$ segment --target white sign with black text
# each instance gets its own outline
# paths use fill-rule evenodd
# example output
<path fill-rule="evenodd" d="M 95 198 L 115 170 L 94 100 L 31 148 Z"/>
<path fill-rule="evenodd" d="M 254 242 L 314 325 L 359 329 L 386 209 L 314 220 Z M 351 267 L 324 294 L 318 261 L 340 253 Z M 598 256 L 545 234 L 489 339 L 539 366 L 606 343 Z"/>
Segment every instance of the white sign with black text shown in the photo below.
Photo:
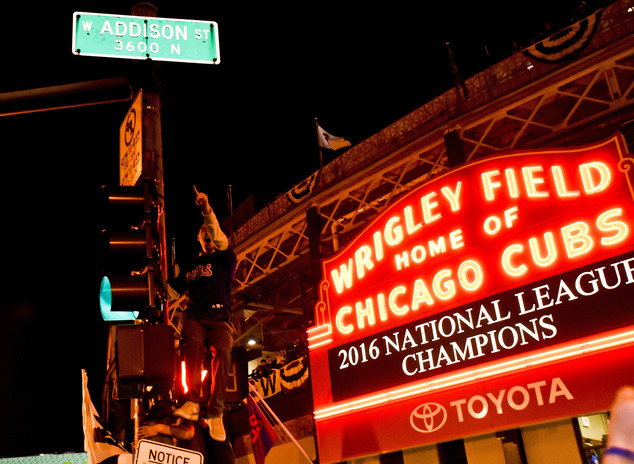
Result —
<path fill-rule="evenodd" d="M 201 453 L 148 440 L 140 440 L 135 455 L 134 464 L 203 464 L 203 457 Z"/>

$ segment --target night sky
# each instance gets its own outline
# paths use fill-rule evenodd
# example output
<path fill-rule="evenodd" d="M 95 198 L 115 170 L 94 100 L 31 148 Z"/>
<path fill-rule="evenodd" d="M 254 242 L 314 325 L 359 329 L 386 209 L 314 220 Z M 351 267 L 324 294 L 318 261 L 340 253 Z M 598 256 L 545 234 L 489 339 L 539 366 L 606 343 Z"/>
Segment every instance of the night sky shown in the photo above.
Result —
<path fill-rule="evenodd" d="M 208 194 L 220 219 L 226 216 L 226 189 L 232 185 L 234 207 L 251 195 L 266 200 L 290 189 L 319 168 L 314 132 L 315 116 L 326 131 L 358 143 L 450 88 L 453 80 L 445 42 L 450 41 L 457 66 L 465 78 L 511 54 L 513 40 L 527 45 L 547 21 L 564 24 L 577 1 L 535 1 L 524 4 L 520 13 L 512 3 L 499 1 L 419 3 L 401 1 L 341 7 L 341 3 L 250 2 L 154 2 L 161 17 L 217 21 L 219 25 L 221 64 L 156 63 L 162 91 L 162 121 L 167 235 L 176 239 L 178 256 L 193 252 L 200 220 L 191 185 Z M 87 369 L 93 404 L 101 410 L 101 386 L 105 373 L 106 326 L 98 312 L 97 287 L 100 278 L 96 244 L 101 219 L 96 195 L 102 185 L 117 185 L 119 128 L 131 102 L 95 106 L 0 117 L 2 163 L 0 193 L 3 220 L 0 235 L 2 250 L 0 361 L 0 458 L 83 450 L 81 407 L 81 368 Z M 135 2 L 59 1 L 38 5 L 16 2 L 3 6 L 0 93 L 130 75 L 135 64 L 129 60 L 76 56 L 71 53 L 72 17 L 75 11 L 129 15 Z M 339 153 L 324 150 L 325 163 Z"/>

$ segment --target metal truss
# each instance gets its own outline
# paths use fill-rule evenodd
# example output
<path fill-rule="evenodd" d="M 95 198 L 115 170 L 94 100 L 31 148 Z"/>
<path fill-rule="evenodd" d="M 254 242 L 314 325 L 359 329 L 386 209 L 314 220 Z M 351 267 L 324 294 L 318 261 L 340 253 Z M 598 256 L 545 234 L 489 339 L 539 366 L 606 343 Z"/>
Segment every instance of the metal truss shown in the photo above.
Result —
<path fill-rule="evenodd" d="M 461 138 L 468 152 L 467 161 L 491 153 L 537 147 L 552 143 L 553 137 L 557 136 L 559 144 L 574 138 L 578 143 L 585 138 L 579 135 L 581 128 L 591 128 L 590 136 L 594 138 L 599 137 L 598 128 L 594 123 L 615 118 L 632 103 L 634 83 L 634 55 L 631 50 L 632 43 L 630 39 L 628 49 L 592 66 L 579 68 L 575 73 L 571 69 L 554 82 L 549 82 L 544 79 L 536 82 L 522 93 L 517 100 L 507 104 L 485 117 L 475 118 L 464 117 L 461 126 Z M 615 131 L 619 124 L 609 124 L 606 130 Z"/>
<path fill-rule="evenodd" d="M 575 60 L 561 63 L 543 63 L 520 52 L 467 80 L 468 97 L 465 101 L 457 89 L 452 89 L 349 150 L 323 168 L 311 178 L 311 193 L 302 203 L 294 203 L 290 194 L 281 196 L 239 229 L 231 237 L 238 259 L 233 307 L 263 311 L 267 324 L 272 324 L 274 314 L 301 319 L 300 310 L 308 304 L 310 312 L 316 297 L 310 283 L 311 271 L 306 212 L 312 207 L 318 212 L 320 253 L 324 257 L 335 253 L 400 196 L 440 172 L 449 169 L 444 137 L 450 130 L 458 134 L 464 148 L 465 162 L 494 153 L 550 146 L 577 145 L 601 138 L 603 130 L 610 135 L 632 119 L 634 112 L 634 13 L 630 13 L 630 0 L 614 3 L 604 10 L 592 40 Z M 291 326 L 290 318 L 283 323 Z"/>

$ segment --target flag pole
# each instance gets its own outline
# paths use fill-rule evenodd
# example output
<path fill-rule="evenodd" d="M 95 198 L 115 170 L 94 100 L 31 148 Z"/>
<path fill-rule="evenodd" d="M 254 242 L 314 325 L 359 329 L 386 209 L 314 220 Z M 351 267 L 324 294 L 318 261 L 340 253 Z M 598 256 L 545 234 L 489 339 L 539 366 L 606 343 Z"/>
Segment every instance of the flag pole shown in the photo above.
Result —
<path fill-rule="evenodd" d="M 323 167 L 323 161 L 322 150 L 320 142 L 320 137 L 318 120 L 316 116 L 314 119 L 315 123 L 315 130 L 317 146 L 318 150 L 319 163 L 320 171 Z"/>
<path fill-rule="evenodd" d="M 446 42 L 446 47 L 448 51 L 452 73 L 454 77 L 454 86 L 458 99 L 462 98 L 465 102 L 467 100 L 469 92 L 467 87 L 459 71 L 456 63 L 454 59 L 450 44 L 450 42 Z M 461 96 L 460 90 L 462 90 L 462 94 Z"/>
<path fill-rule="evenodd" d="M 280 426 L 295 445 L 303 456 L 306 458 L 307 462 L 313 464 L 313 460 L 309 457 L 305 451 L 290 432 L 284 425 L 277 415 L 275 414 L 262 397 L 251 383 L 249 383 L 249 387 L 252 392 L 258 397 L 259 403 L 263 404 L 268 414 L 270 414 Z"/>
<path fill-rule="evenodd" d="M 228 213 L 230 217 L 231 229 L 231 235 L 235 232 L 234 211 L 233 203 L 232 190 L 232 186 L 230 183 L 227 190 L 227 199 L 228 203 L 227 207 L 228 209 Z"/>

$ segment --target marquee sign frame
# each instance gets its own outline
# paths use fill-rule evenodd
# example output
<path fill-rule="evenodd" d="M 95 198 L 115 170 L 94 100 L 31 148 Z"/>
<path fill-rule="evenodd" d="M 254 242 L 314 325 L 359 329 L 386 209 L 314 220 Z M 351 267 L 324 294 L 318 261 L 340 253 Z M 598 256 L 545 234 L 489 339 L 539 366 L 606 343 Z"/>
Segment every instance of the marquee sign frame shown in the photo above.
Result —
<path fill-rule="evenodd" d="M 516 391 L 507 401 L 515 405 L 530 388 L 519 386 L 519 378 L 537 373 L 550 380 L 550 393 L 566 407 L 553 409 L 552 417 L 575 410 L 588 392 L 568 390 L 579 381 L 572 370 L 567 378 L 555 375 L 563 365 L 597 358 L 607 350 L 624 350 L 634 346 L 634 303 L 628 302 L 634 280 L 634 198 L 631 171 L 634 164 L 620 133 L 607 140 L 583 147 L 533 150 L 489 157 L 460 166 L 419 186 L 393 204 L 338 253 L 322 261 L 322 279 L 314 326 L 308 330 L 311 369 L 313 374 L 313 390 L 320 455 L 327 463 L 443 439 L 442 433 L 414 433 L 410 414 L 433 417 L 433 398 L 442 393 L 456 397 L 494 381 L 507 386 L 498 391 Z M 347 447 L 335 446 L 353 424 L 370 430 L 376 441 L 346 437 Z M 530 423 L 534 414 L 527 410 L 522 418 L 497 420 L 499 428 L 507 423 Z M 389 420 L 398 422 L 388 430 L 377 422 L 395 411 L 403 411 Z M 408 409 L 411 402 L 428 405 L 415 414 Z M 617 382 L 599 396 L 605 398 L 618 387 Z M 612 356 L 634 366 L 633 362 L 615 352 Z M 469 429 L 471 433 L 490 429 L 489 425 Z M 608 407 L 606 400 L 595 407 Z"/>

